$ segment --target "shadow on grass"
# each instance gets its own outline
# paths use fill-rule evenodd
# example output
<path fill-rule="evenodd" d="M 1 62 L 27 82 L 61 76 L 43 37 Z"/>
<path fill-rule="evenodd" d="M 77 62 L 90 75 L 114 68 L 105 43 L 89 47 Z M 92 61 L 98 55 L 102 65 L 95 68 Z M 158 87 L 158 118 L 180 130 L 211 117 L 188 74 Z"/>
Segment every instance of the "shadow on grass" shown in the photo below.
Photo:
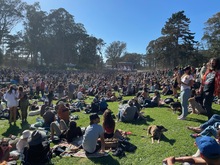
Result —
<path fill-rule="evenodd" d="M 186 120 L 189 121 L 197 122 L 202 124 L 206 122 L 208 120 L 203 120 L 195 118 L 187 117 Z"/>
<path fill-rule="evenodd" d="M 155 119 L 152 118 L 148 115 L 146 116 L 145 117 L 148 123 L 149 122 L 153 122 Z"/>
<path fill-rule="evenodd" d="M 145 116 L 146 120 L 142 119 L 138 119 L 128 123 L 131 123 L 129 124 L 140 125 L 149 125 L 147 124 L 148 120 Z"/>
<path fill-rule="evenodd" d="M 16 125 L 9 125 L 8 129 L 3 133 L 1 134 L 5 137 L 9 137 L 10 134 L 16 135 L 17 136 L 21 131 L 21 129 Z"/>
<path fill-rule="evenodd" d="M 220 111 L 216 109 L 213 109 L 213 114 L 217 114 L 220 115 Z"/>
<path fill-rule="evenodd" d="M 171 143 L 169 144 L 172 145 L 177 141 L 174 139 L 168 139 L 163 133 L 161 139 L 161 140 L 165 142 Z"/>
<path fill-rule="evenodd" d="M 97 158 L 89 158 L 94 164 L 98 164 L 113 165 L 120 165 L 120 163 L 110 155 L 109 156 Z"/>
<path fill-rule="evenodd" d="M 20 124 L 22 129 L 23 130 L 30 129 L 30 124 L 27 122 L 22 123 Z"/>

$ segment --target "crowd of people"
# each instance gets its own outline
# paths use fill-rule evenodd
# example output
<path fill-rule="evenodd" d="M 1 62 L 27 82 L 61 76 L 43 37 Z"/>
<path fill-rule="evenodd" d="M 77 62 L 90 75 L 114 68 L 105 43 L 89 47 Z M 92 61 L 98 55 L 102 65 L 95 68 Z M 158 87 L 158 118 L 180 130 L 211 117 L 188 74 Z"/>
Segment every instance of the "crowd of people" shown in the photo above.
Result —
<path fill-rule="evenodd" d="M 112 71 L 99 73 L 94 73 L 75 71 L 60 71 L 42 70 L 38 71 L 7 68 L 0 68 L 0 83 L 2 87 L 0 93 L 1 100 L 5 105 L 9 112 L 9 126 L 16 125 L 19 114 L 22 123 L 27 123 L 28 119 L 28 108 L 32 111 L 37 111 L 36 115 L 40 115 L 43 120 L 39 120 L 41 127 L 50 132 L 49 137 L 52 141 L 57 138 L 60 139 L 65 138 L 69 144 L 76 138 L 82 138 L 82 143 L 78 147 L 84 149 L 87 154 L 91 154 L 99 150 L 104 153 L 105 149 L 105 138 L 115 138 L 124 139 L 123 132 L 115 129 L 115 125 L 114 114 L 108 107 L 108 102 L 121 101 L 118 114 L 115 115 L 120 122 L 131 122 L 135 120 L 146 120 L 140 111 L 142 108 L 157 107 L 163 105 L 161 95 L 171 95 L 175 98 L 179 98 L 181 103 L 182 111 L 181 115 L 176 119 L 181 120 L 185 120 L 189 112 L 189 107 L 191 107 L 193 113 L 202 113 L 208 116 L 208 123 L 196 128 L 192 127 L 188 127 L 190 130 L 197 131 L 198 134 L 191 135 L 196 138 L 196 143 L 201 153 L 201 158 L 206 162 L 210 162 L 206 152 L 204 154 L 201 144 L 203 140 L 212 143 L 208 136 L 212 135 L 218 139 L 218 133 L 220 117 L 213 114 L 212 107 L 213 100 L 220 97 L 220 62 L 218 58 L 213 58 L 201 68 L 196 69 L 190 66 L 182 68 L 175 68 L 172 70 L 161 70 L 137 73 Z M 26 146 L 33 146 L 41 144 L 42 140 L 46 137 L 42 131 L 33 131 L 25 130 L 19 140 L 15 148 L 19 154 L 27 150 Z M 77 122 L 73 120 L 71 112 L 84 110 L 89 115 L 90 125 L 84 130 L 77 126 Z M 18 159 L 17 153 L 10 156 L 11 147 L 8 141 L 3 138 L 0 144 L 0 162 Z M 164 160 L 168 165 L 181 160 L 181 158 L 170 157 Z M 86 104 L 84 100 L 88 97 L 93 97 L 91 104 Z M 189 157 L 183 161 L 192 160 L 196 163 L 198 158 Z M 103 124 L 99 125 L 100 119 L 99 114 L 103 114 Z M 132 96 L 131 100 L 122 100 L 124 96 Z M 42 139 L 35 144 L 34 138 Z M 43 102 L 43 105 L 38 104 L 37 100 Z M 0 106 L 0 111 L 4 110 L 4 106 Z M 41 147 L 45 148 L 43 144 Z M 20 108 L 20 114 L 18 113 Z"/>

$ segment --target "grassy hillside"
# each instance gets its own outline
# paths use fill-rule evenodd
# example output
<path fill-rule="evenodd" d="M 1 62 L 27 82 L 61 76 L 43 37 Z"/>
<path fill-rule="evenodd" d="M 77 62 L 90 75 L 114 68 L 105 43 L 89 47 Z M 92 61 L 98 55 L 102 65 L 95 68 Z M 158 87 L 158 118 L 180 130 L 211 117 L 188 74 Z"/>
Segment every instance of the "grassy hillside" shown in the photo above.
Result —
<path fill-rule="evenodd" d="M 54 164 L 60 165 L 79 164 L 87 165 L 98 164 L 113 165 L 122 164 L 124 165 L 129 164 L 153 165 L 162 164 L 162 160 L 167 157 L 172 155 L 176 156 L 191 155 L 195 153 L 197 149 L 193 144 L 195 140 L 190 137 L 191 131 L 187 130 L 185 126 L 197 126 L 206 121 L 207 117 L 202 115 L 198 115 L 192 114 L 188 115 L 186 120 L 177 120 L 177 115 L 172 112 L 170 108 L 166 107 L 159 107 L 155 108 L 147 108 L 143 110 L 144 114 L 147 118 L 147 121 L 138 121 L 128 124 L 129 123 L 116 122 L 116 128 L 121 129 L 125 131 L 130 131 L 133 133 L 129 136 L 130 142 L 134 144 L 138 147 L 135 153 L 126 153 L 126 157 L 121 158 L 115 157 L 111 154 L 107 157 L 92 159 L 69 157 L 71 158 L 61 158 L 57 157 L 52 160 Z M 146 131 L 142 130 L 152 124 L 162 125 L 169 130 L 163 134 L 165 135 L 161 140 L 160 144 L 156 143 L 152 144 L 150 139 L 147 135 Z M 22 125 L 20 120 L 17 121 L 17 126 L 13 126 L 9 127 L 8 121 L 4 120 L 0 120 L 0 134 L 7 137 L 11 134 L 18 135 L 25 129 L 26 129 L 30 126 L 28 124 Z M 83 127 L 88 126 L 89 122 L 89 115 L 82 112 L 73 113 L 79 116 L 79 120 L 77 120 L 78 125 Z M 108 103 L 111 110 L 117 115 L 118 109 L 118 102 Z M 215 113 L 219 113 L 220 105 L 213 104 L 213 106 Z M 30 124 L 35 122 L 37 116 L 27 118 Z M 91 99 L 88 99 L 87 102 L 91 102 Z M 129 97 L 125 97 L 124 99 L 129 99 Z"/>

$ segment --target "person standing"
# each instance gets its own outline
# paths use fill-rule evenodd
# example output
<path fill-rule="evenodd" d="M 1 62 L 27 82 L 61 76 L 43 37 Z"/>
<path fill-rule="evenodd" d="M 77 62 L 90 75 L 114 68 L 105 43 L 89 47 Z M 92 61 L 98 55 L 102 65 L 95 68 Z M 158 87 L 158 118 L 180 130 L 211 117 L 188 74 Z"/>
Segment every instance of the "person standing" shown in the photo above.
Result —
<path fill-rule="evenodd" d="M 211 58 L 209 61 L 209 66 L 207 70 L 202 79 L 202 82 L 199 90 L 199 94 L 201 94 L 203 99 L 203 106 L 207 113 L 207 114 L 209 120 L 211 118 L 213 114 L 212 109 L 212 104 L 214 96 L 218 96 L 216 97 L 220 98 L 220 60 L 217 58 Z"/>
<path fill-rule="evenodd" d="M 57 87 L 58 99 L 60 99 L 64 96 L 64 92 L 65 88 L 62 82 L 61 81 Z"/>
<path fill-rule="evenodd" d="M 70 81 L 68 87 L 68 97 L 70 101 L 73 101 L 71 100 L 75 98 L 73 97 L 75 89 L 75 85 Z"/>
<path fill-rule="evenodd" d="M 47 96 L 49 103 L 48 103 L 50 107 L 52 104 L 52 103 L 54 96 L 54 87 L 52 83 L 51 83 L 48 88 L 48 95 Z"/>
<path fill-rule="evenodd" d="M 15 85 L 11 85 L 9 89 L 4 96 L 4 98 L 7 102 L 7 105 L 9 109 L 10 113 L 9 119 L 9 123 L 11 126 L 11 122 L 15 122 L 13 123 L 16 124 L 17 111 L 18 101 L 17 103 L 18 96 L 18 92 L 16 91 L 16 87 Z"/>
<path fill-rule="evenodd" d="M 45 83 L 43 78 L 41 81 L 40 89 L 41 93 L 41 96 L 44 97 L 45 87 Z"/>
<path fill-rule="evenodd" d="M 21 85 L 18 89 L 19 95 L 19 102 L 21 111 L 21 115 L 22 123 L 25 122 L 27 122 L 27 112 L 29 104 L 28 98 L 27 95 L 24 90 L 22 86 Z"/>
<path fill-rule="evenodd" d="M 190 98 L 191 94 L 191 88 L 193 84 L 194 80 L 193 82 L 193 77 L 190 72 L 192 67 L 188 66 L 184 68 L 184 74 L 181 76 L 180 81 L 181 86 L 180 89 L 181 90 L 180 97 L 182 109 L 182 114 L 179 116 L 178 117 L 179 120 L 185 120 L 185 118 L 188 114 L 188 99 Z"/>

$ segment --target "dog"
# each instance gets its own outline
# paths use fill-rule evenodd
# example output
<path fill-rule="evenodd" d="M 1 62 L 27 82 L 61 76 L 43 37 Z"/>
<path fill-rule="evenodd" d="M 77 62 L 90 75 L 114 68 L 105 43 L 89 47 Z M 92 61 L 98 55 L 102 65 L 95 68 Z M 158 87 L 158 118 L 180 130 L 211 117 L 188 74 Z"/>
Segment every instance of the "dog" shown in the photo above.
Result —
<path fill-rule="evenodd" d="M 182 110 L 181 103 L 177 101 L 178 102 L 172 102 L 170 103 L 170 107 L 173 111 L 175 114 L 178 110 L 178 112 L 182 112 Z"/>
<path fill-rule="evenodd" d="M 163 133 L 164 132 L 168 131 L 164 126 L 160 125 L 152 125 L 148 127 L 147 131 L 148 137 L 150 134 L 151 138 L 151 140 L 153 144 L 156 139 L 158 144 L 159 142 L 160 144 L 161 137 Z"/>

